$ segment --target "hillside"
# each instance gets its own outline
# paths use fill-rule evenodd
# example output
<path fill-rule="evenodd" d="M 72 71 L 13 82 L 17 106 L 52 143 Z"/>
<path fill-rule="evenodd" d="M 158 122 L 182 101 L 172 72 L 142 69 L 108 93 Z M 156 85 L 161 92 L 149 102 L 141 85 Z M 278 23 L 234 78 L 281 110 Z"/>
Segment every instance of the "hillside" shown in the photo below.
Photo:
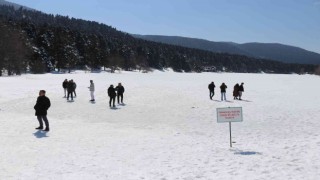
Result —
<path fill-rule="evenodd" d="M 34 9 L 24 6 L 14 3 L 4 0 L 0 0 L 0 5 L 12 6 L 13 7 L 16 9 L 22 8 L 25 9 L 30 10 L 34 10 Z"/>
<path fill-rule="evenodd" d="M 209 41 L 201 39 L 181 37 L 177 36 L 168 36 L 146 35 L 132 35 L 135 37 L 147 40 L 169 44 L 182 46 L 192 48 L 200 49 L 214 52 L 219 53 L 223 53 L 238 54 L 261 59 L 269 59 L 283 62 L 288 63 L 313 64 L 320 64 L 320 54 L 302 49 L 297 47 L 280 44 L 274 43 L 249 43 L 241 44 L 226 42 L 217 42 Z"/>
<path fill-rule="evenodd" d="M 38 11 L 30 11 L 22 8 L 18 9 L 6 6 L 0 6 L 0 76 L 4 73 L 9 75 L 27 72 L 40 73 L 56 71 L 79 69 L 87 69 L 96 70 L 104 67 L 111 68 L 113 72 L 116 69 L 149 71 L 151 68 L 156 69 L 162 69 L 171 68 L 175 71 L 180 72 L 201 72 L 206 71 L 219 72 L 284 73 L 297 73 L 304 72 L 313 73 L 316 67 L 312 65 L 292 64 L 287 64 L 270 60 L 263 60 L 242 55 L 238 55 L 225 53 L 215 53 L 208 51 L 198 49 L 153 42 L 139 39 L 105 24 L 57 15 L 46 14 Z"/>

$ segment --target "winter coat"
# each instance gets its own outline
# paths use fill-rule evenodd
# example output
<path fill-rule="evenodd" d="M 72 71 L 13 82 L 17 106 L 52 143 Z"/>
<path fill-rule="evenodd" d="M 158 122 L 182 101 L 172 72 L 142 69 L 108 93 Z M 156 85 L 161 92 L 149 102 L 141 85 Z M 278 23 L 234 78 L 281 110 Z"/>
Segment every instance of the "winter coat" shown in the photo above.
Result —
<path fill-rule="evenodd" d="M 122 95 L 123 94 L 125 90 L 123 86 L 118 86 L 114 89 L 116 90 L 118 95 Z"/>
<path fill-rule="evenodd" d="M 240 85 L 239 87 L 239 91 L 240 91 L 244 92 L 244 88 L 243 85 Z"/>
<path fill-rule="evenodd" d="M 75 83 L 73 82 L 68 82 L 68 84 L 67 88 L 68 92 L 72 92 L 75 91 Z"/>
<path fill-rule="evenodd" d="M 34 107 L 35 111 L 36 109 L 35 115 L 38 116 L 45 116 L 47 115 L 47 111 L 51 105 L 49 98 L 45 96 L 39 96 L 37 99 L 36 105 Z"/>
<path fill-rule="evenodd" d="M 214 91 L 215 86 L 214 83 L 210 83 L 208 86 L 208 88 L 210 91 Z"/>
<path fill-rule="evenodd" d="M 220 86 L 221 92 L 226 92 L 227 86 L 224 84 Z"/>
<path fill-rule="evenodd" d="M 65 90 L 68 86 L 68 83 L 69 82 L 65 81 L 62 83 L 62 86 Z"/>
<path fill-rule="evenodd" d="M 109 87 L 108 90 L 108 96 L 111 97 L 115 97 L 116 95 L 115 88 L 113 87 Z"/>
<path fill-rule="evenodd" d="M 234 87 L 233 94 L 234 97 L 238 97 L 239 95 L 239 86 L 237 83 Z"/>
<path fill-rule="evenodd" d="M 95 91 L 94 83 L 91 83 L 89 89 L 89 91 Z"/>

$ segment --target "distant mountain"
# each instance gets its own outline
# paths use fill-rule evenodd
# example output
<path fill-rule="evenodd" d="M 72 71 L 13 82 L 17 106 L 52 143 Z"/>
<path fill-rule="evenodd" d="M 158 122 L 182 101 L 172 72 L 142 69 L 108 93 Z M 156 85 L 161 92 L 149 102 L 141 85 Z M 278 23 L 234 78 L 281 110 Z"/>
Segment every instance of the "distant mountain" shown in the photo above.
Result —
<path fill-rule="evenodd" d="M 200 49 L 214 52 L 219 53 L 226 53 L 243 55 L 256 58 L 263 59 L 269 59 L 283 62 L 288 63 L 313 64 L 320 64 L 320 54 L 302 49 L 297 47 L 280 44 L 274 43 L 251 43 L 239 44 L 231 42 L 215 42 L 201 39 L 173 36 L 144 35 L 133 35 L 134 37 L 139 38 L 146 40 L 168 44 L 182 46 L 192 48 Z"/>
<path fill-rule="evenodd" d="M 16 9 L 18 9 L 22 7 L 24 9 L 30 10 L 34 10 L 34 9 L 24 6 L 14 3 L 4 0 L 0 0 L 0 5 L 3 5 L 12 6 Z"/>

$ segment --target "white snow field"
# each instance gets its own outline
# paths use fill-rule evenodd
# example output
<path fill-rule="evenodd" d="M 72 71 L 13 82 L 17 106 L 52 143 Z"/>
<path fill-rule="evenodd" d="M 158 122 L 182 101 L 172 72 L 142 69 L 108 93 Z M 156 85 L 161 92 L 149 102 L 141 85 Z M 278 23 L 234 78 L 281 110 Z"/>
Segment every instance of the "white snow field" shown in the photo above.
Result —
<path fill-rule="evenodd" d="M 111 73 L 90 73 L 78 72 L 73 74 L 24 75 L 16 77 L 1 77 L 0 100 L 0 179 L 39 180 L 45 179 L 60 180 L 175 180 L 208 180 L 212 179 L 227 180 L 316 180 L 320 179 L 320 77 L 309 75 L 240 74 L 234 73 L 191 73 L 155 72 L 146 74 L 134 72 Z M 38 125 L 33 108 L 40 89 L 45 89 L 52 105 L 48 112 L 51 131 L 47 133 L 34 130 Z M 229 123 L 217 123 L 216 109 L 220 107 L 243 107 L 244 122 L 232 123 L 233 148 L 229 148 Z M 107 89 L 111 83 L 115 85 L 121 81 L 126 89 L 124 99 L 125 105 L 113 110 L 108 107 Z M 63 95 L 62 82 L 65 78 L 74 80 L 77 84 L 77 97 L 73 103 L 67 102 Z M 243 101 L 234 101 L 232 97 L 233 84 L 245 82 Z M 219 102 L 220 98 L 219 87 L 223 81 L 228 85 L 227 97 L 231 102 Z M 90 78 L 94 81 L 96 88 L 96 104 L 89 103 L 90 95 L 88 89 Z M 212 80 L 217 85 L 214 100 L 209 99 L 208 85 Z"/>

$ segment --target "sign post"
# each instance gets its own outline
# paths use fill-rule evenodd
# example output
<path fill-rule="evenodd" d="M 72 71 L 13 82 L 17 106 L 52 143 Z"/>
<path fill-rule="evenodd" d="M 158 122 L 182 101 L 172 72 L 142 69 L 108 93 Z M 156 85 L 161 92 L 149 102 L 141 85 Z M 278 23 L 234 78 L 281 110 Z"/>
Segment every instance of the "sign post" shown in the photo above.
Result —
<path fill-rule="evenodd" d="M 222 123 L 229 122 L 230 141 L 230 147 L 232 147 L 232 141 L 231 124 L 233 122 L 241 122 L 243 121 L 242 108 L 243 107 L 230 107 L 226 108 L 217 108 L 217 121 L 218 123 Z"/>

